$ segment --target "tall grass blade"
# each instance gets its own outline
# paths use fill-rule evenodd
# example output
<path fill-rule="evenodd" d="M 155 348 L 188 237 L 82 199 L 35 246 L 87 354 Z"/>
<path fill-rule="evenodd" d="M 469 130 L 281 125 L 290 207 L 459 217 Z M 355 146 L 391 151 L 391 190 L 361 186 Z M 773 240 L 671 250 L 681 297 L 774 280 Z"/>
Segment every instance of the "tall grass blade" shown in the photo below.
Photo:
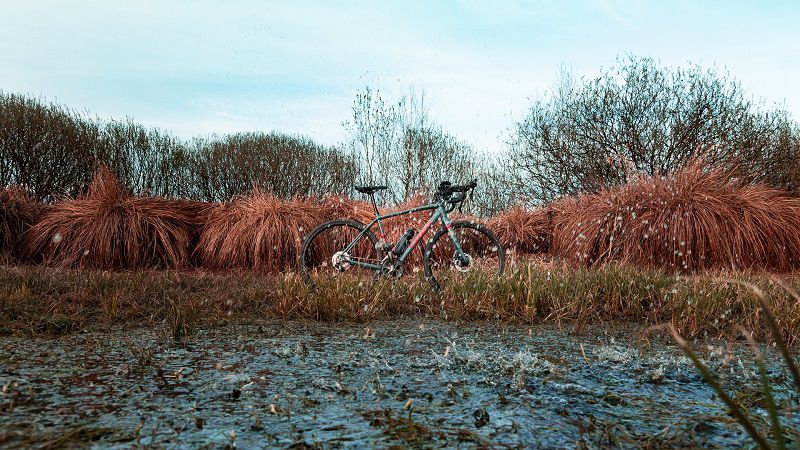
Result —
<path fill-rule="evenodd" d="M 700 371 L 705 380 L 728 407 L 733 415 L 742 426 L 750 437 L 755 441 L 757 445 L 763 449 L 770 449 L 771 447 L 763 436 L 759 434 L 755 427 L 741 407 L 736 402 L 731 399 L 707 367 L 702 363 L 697 355 L 679 333 L 673 324 L 669 324 L 668 329 L 673 338 L 684 353 L 692 362 L 699 372 Z"/>
<path fill-rule="evenodd" d="M 778 414 L 777 408 L 771 390 L 769 381 L 766 370 L 763 356 L 750 332 L 740 326 L 739 330 L 745 337 L 753 352 L 759 372 L 759 376 L 762 390 L 766 404 L 766 408 L 769 416 L 772 432 L 775 439 L 775 444 L 777 449 L 782 450 L 786 449 L 785 442 L 785 438 Z"/>
<path fill-rule="evenodd" d="M 749 289 L 754 293 L 765 316 L 769 328 L 774 340 L 786 363 L 793 377 L 795 388 L 800 392 L 800 372 L 784 340 L 781 332 L 765 294 L 759 287 L 747 282 L 736 280 L 725 280 L 725 281 L 743 286 Z M 773 281 L 779 285 L 791 295 L 800 303 L 800 295 L 795 291 L 791 289 L 778 279 L 773 277 Z"/>

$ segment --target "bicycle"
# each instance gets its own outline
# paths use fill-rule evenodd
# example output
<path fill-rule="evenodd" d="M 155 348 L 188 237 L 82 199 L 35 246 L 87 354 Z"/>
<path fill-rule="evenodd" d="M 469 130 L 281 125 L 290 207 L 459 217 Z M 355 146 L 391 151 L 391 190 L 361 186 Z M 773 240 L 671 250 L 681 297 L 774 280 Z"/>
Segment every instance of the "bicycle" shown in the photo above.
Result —
<path fill-rule="evenodd" d="M 376 280 L 383 275 L 399 279 L 403 274 L 403 266 L 416 246 L 436 222 L 440 221 L 442 225 L 427 243 L 423 253 L 424 274 L 435 292 L 441 290 L 440 280 L 445 280 L 456 274 L 479 270 L 490 273 L 502 274 L 505 266 L 505 252 L 500 242 L 493 232 L 483 225 L 472 221 L 451 221 L 448 214 L 461 207 L 477 185 L 477 179 L 465 185 L 453 185 L 446 181 L 440 183 L 431 202 L 425 205 L 383 215 L 379 213 L 374 193 L 387 189 L 387 186 L 355 186 L 356 191 L 370 196 L 376 218 L 366 225 L 353 219 L 341 219 L 328 221 L 318 226 L 304 239 L 299 255 L 299 267 L 308 282 L 314 284 L 311 275 L 323 273 L 338 274 L 355 267 L 372 271 Z M 412 228 L 406 231 L 396 243 L 387 243 L 382 221 L 390 218 L 428 210 L 432 211 L 430 218 L 418 232 Z M 379 239 L 372 230 L 377 225 Z M 445 234 L 449 239 L 441 240 Z"/>

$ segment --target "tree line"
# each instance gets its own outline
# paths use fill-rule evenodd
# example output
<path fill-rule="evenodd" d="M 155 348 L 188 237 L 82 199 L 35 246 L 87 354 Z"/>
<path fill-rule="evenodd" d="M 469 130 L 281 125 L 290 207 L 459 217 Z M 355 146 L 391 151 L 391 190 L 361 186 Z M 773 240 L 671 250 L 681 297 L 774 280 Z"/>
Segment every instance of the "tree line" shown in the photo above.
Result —
<path fill-rule="evenodd" d="M 307 138 L 279 133 L 239 133 L 222 136 L 200 137 L 185 141 L 159 129 L 145 127 L 129 119 L 102 121 L 56 104 L 21 95 L 0 93 L 0 185 L 21 185 L 41 201 L 52 201 L 61 197 L 77 195 L 84 190 L 99 165 L 106 164 L 131 191 L 140 194 L 218 202 L 246 193 L 255 185 L 264 187 L 283 197 L 321 195 L 327 192 L 347 192 L 353 183 L 356 170 L 355 159 L 339 150 L 320 145 Z"/>
<path fill-rule="evenodd" d="M 446 131 L 430 116 L 424 92 L 410 91 L 395 99 L 387 99 L 378 91 L 367 87 L 357 94 L 350 119 L 344 122 L 346 140 L 335 146 L 323 146 L 308 138 L 276 132 L 248 132 L 183 140 L 157 128 L 147 128 L 129 119 L 105 121 L 55 103 L 23 95 L 0 92 L 0 185 L 21 185 L 39 200 L 50 201 L 82 192 L 99 164 L 107 164 L 134 193 L 219 202 L 246 193 L 256 184 L 282 197 L 353 194 L 353 184 L 380 183 L 391 187 L 383 201 L 397 204 L 415 193 L 430 189 L 443 179 L 457 181 L 478 178 L 481 182 L 470 207 L 473 213 L 488 216 L 519 202 L 532 206 L 565 195 L 592 191 L 642 175 L 664 175 L 700 155 L 711 165 L 736 166 L 745 178 L 800 193 L 800 127 L 783 107 L 754 102 L 729 74 L 694 66 L 672 69 L 647 58 L 627 57 L 594 78 L 577 78 L 564 71 L 553 91 L 534 101 L 523 118 L 511 126 L 511 137 L 503 153 L 490 154 L 470 146 Z"/>

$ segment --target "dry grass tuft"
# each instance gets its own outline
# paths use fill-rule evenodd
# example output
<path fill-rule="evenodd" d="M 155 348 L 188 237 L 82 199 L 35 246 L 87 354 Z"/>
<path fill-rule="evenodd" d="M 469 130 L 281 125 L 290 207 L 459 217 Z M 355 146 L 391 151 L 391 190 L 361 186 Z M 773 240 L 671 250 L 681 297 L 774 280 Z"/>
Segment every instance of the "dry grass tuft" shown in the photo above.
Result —
<path fill-rule="evenodd" d="M 325 212 L 318 201 L 311 199 L 282 200 L 261 189 L 256 188 L 248 195 L 214 207 L 209 213 L 197 246 L 197 251 L 203 267 L 216 270 L 237 269 L 254 269 L 266 272 L 293 270 L 303 238 L 317 225 L 323 221 Z"/>
<path fill-rule="evenodd" d="M 523 254 L 543 253 L 548 251 L 553 231 L 552 227 L 553 213 L 549 208 L 540 208 L 529 210 L 520 205 L 517 205 L 496 216 L 489 220 L 488 226 L 497 236 L 505 248 Z"/>
<path fill-rule="evenodd" d="M 39 219 L 44 210 L 44 205 L 34 200 L 24 189 L 16 187 L 0 188 L 0 254 L 18 255 L 21 236 Z"/>
<path fill-rule="evenodd" d="M 700 160 L 694 160 L 682 169 L 666 177 L 644 177 L 628 185 L 610 188 L 597 193 L 562 201 L 554 218 L 554 235 L 551 250 L 554 254 L 584 265 L 615 261 L 646 267 L 658 267 L 678 272 L 691 273 L 711 269 L 765 269 L 782 273 L 800 267 L 800 200 L 776 189 L 742 182 L 730 171 L 704 169 Z"/>
<path fill-rule="evenodd" d="M 364 224 L 368 224 L 374 217 L 373 207 L 369 202 L 361 200 L 355 200 L 348 197 L 337 195 L 328 195 L 319 200 L 321 211 L 320 222 L 324 221 L 340 219 L 350 219 L 355 220 Z"/>
<path fill-rule="evenodd" d="M 24 251 L 29 258 L 52 265 L 75 268 L 120 269 L 162 268 L 179 269 L 189 267 L 193 229 L 202 219 L 202 207 L 196 204 L 153 197 L 135 197 L 126 192 L 114 174 L 103 166 L 96 173 L 87 193 L 80 198 L 61 201 L 51 206 L 48 210 L 24 236 Z"/>
<path fill-rule="evenodd" d="M 752 330 L 758 340 L 768 340 L 771 334 L 757 299 L 747 287 L 719 280 L 734 279 L 757 286 L 769 297 L 773 309 L 781 313 L 775 317 L 775 327 L 788 345 L 795 345 L 800 337 L 800 303 L 786 288 L 795 291 L 800 287 L 800 277 L 791 274 L 777 282 L 773 275 L 755 272 L 720 272 L 708 277 L 677 277 L 660 271 L 608 264 L 598 268 L 577 268 L 554 265 L 545 270 L 533 265 L 520 265 L 499 277 L 475 271 L 443 282 L 441 294 L 433 293 L 423 276 L 407 276 L 399 281 L 383 279 L 376 282 L 347 273 L 334 276 L 316 275 L 313 289 L 298 274 L 265 274 L 250 270 L 220 273 L 151 271 L 113 272 L 66 270 L 57 268 L 0 266 L 0 333 L 65 333 L 87 328 L 159 326 L 181 316 L 197 327 L 223 320 L 238 322 L 271 318 L 335 321 L 393 320 L 403 317 L 422 317 L 464 321 L 490 321 L 506 323 L 552 323 L 587 330 L 596 325 L 633 324 L 643 330 L 656 324 L 673 323 L 682 334 L 694 338 L 733 338 L 737 324 Z"/>

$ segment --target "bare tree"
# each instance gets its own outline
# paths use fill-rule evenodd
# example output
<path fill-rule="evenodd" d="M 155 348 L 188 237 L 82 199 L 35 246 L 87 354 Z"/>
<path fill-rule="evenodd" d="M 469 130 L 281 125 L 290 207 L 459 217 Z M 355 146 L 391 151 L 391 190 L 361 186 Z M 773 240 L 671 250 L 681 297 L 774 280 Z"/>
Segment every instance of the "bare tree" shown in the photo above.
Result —
<path fill-rule="evenodd" d="M 216 138 L 194 140 L 188 153 L 191 167 L 189 178 L 192 186 L 193 197 L 208 201 L 222 201 L 247 192 L 254 186 L 260 186 L 281 197 L 321 195 L 328 193 L 349 192 L 355 181 L 355 165 L 349 157 L 337 149 L 323 147 L 306 138 L 276 133 L 238 133 Z"/>
<path fill-rule="evenodd" d="M 352 110 L 353 115 L 351 121 L 345 121 L 343 125 L 350 136 L 348 144 L 360 160 L 360 172 L 358 178 L 359 182 L 365 184 L 388 183 L 388 177 L 387 168 L 391 163 L 398 127 L 398 114 L 394 105 L 388 105 L 381 96 L 379 92 L 367 87 L 357 94 Z"/>
<path fill-rule="evenodd" d="M 396 101 L 390 103 L 384 100 L 379 91 L 366 88 L 356 96 L 353 111 L 353 119 L 344 124 L 348 134 L 348 147 L 359 164 L 359 182 L 385 184 L 391 188 L 390 201 L 397 203 L 420 191 L 429 190 L 443 180 L 458 182 L 473 178 L 480 168 L 475 163 L 480 160 L 473 148 L 445 132 L 441 127 L 430 119 L 424 91 L 410 90 Z"/>
<path fill-rule="evenodd" d="M 703 154 L 711 164 L 739 165 L 758 180 L 789 189 L 797 189 L 796 165 L 798 161 L 797 130 L 787 113 L 779 109 L 765 109 L 749 100 L 743 93 L 740 85 L 725 74 L 695 66 L 674 70 L 659 66 L 652 59 L 631 57 L 618 61 L 618 67 L 604 71 L 598 78 L 577 80 L 564 72 L 552 96 L 535 102 L 524 119 L 516 125 L 508 159 L 513 164 L 517 190 L 533 201 L 546 201 L 560 195 L 595 190 L 605 185 L 622 183 L 635 173 L 655 175 L 664 174 L 682 165 L 692 156 Z"/>

